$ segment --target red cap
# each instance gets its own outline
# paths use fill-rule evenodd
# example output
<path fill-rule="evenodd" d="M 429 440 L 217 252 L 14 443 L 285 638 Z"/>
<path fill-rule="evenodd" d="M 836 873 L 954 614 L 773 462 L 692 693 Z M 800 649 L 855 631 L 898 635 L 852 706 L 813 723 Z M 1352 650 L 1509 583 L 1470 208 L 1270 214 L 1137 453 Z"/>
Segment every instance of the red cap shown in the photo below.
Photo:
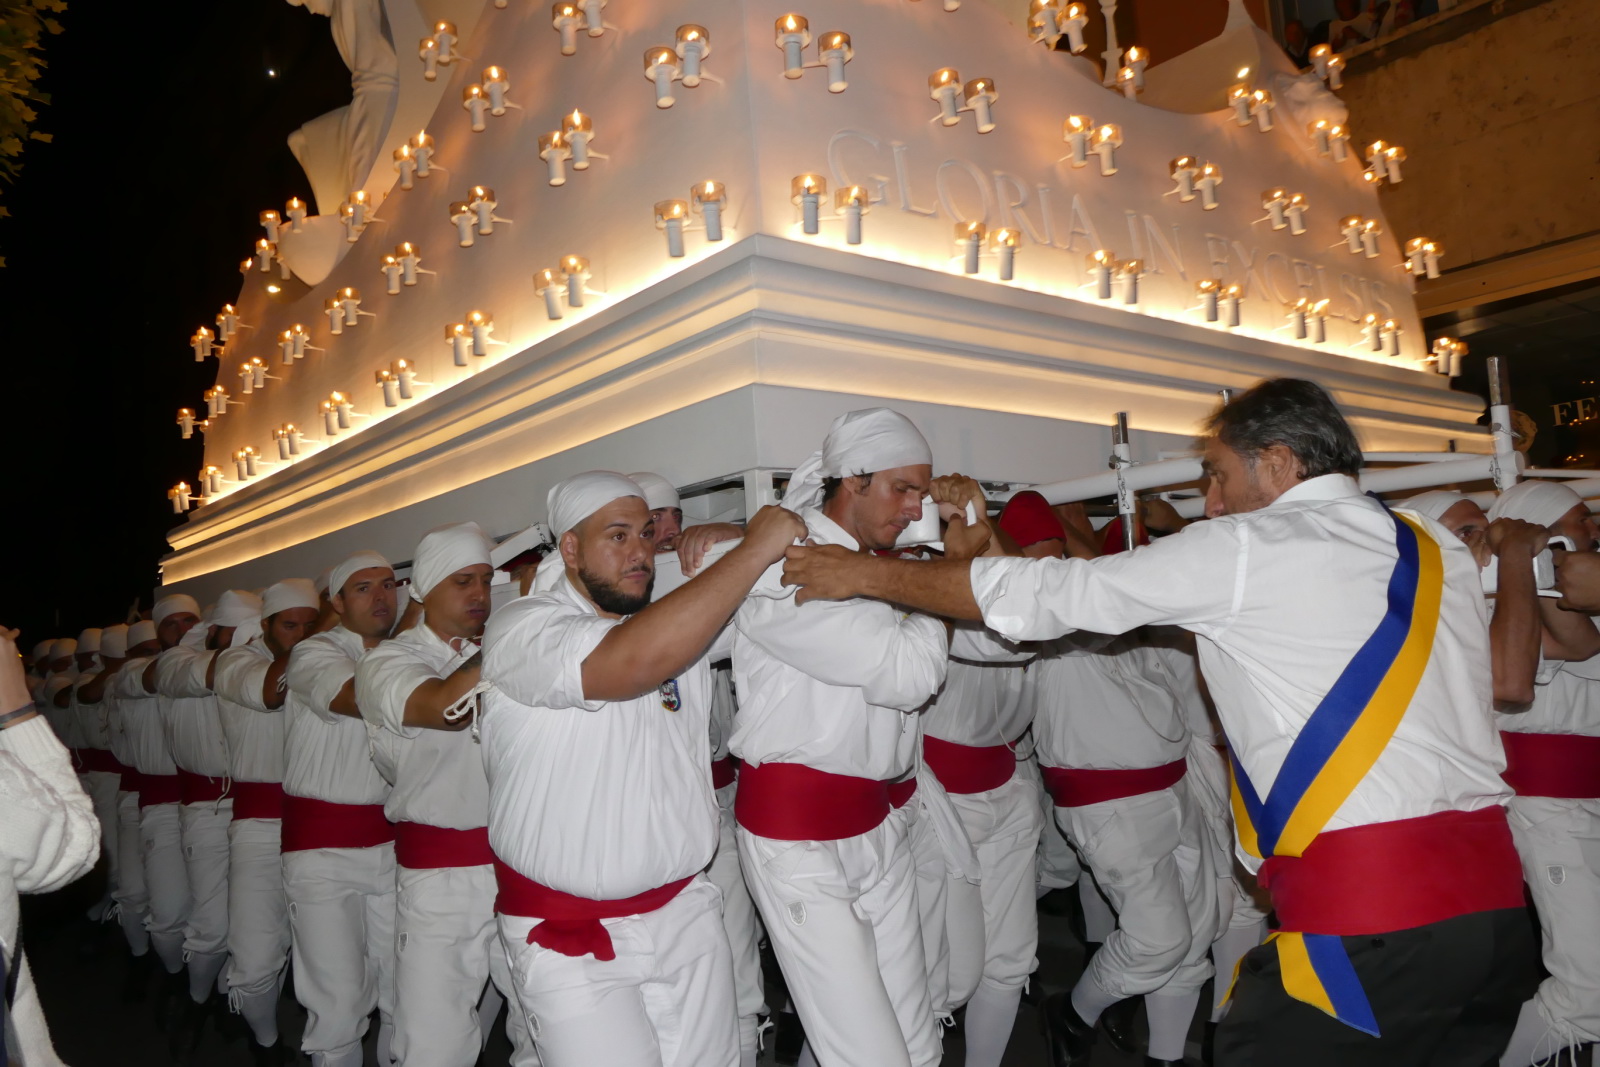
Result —
<path fill-rule="evenodd" d="M 1119 553 L 1125 551 L 1122 530 L 1122 519 L 1118 515 L 1103 529 L 1102 554 L 1107 555 Z M 1144 546 L 1150 543 L 1149 534 L 1143 523 L 1136 523 L 1136 546 Z"/>
<path fill-rule="evenodd" d="M 999 517 L 999 526 L 1022 548 L 1044 541 L 1054 539 L 1066 541 L 1065 531 L 1050 506 L 1039 493 L 1030 490 L 1017 493 L 1007 502 Z"/>

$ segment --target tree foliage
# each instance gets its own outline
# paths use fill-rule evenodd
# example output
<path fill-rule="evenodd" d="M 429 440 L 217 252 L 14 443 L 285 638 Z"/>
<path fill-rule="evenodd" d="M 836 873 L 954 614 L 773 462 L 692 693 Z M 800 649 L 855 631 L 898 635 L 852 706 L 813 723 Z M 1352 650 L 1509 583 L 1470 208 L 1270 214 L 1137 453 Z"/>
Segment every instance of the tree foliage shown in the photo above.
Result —
<path fill-rule="evenodd" d="M 0 0 L 0 183 L 12 184 L 21 170 L 23 150 L 29 141 L 49 142 L 52 136 L 33 127 L 38 116 L 34 106 L 49 104 L 48 94 L 38 91 L 36 84 L 46 65 L 42 57 L 44 37 L 61 33 L 63 26 L 54 16 L 66 11 L 65 0 Z M 0 203 L 0 218 L 10 214 Z"/>

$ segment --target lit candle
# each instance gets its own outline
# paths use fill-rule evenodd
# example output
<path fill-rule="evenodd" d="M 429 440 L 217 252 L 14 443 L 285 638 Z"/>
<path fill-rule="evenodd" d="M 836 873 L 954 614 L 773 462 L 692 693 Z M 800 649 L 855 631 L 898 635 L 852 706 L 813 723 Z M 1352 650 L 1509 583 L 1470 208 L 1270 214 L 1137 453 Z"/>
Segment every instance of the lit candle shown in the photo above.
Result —
<path fill-rule="evenodd" d="M 862 219 L 870 206 L 870 198 L 866 188 L 859 186 L 850 186 L 837 190 L 835 196 L 835 211 L 845 219 L 847 244 L 860 245 L 862 240 Z"/>
<path fill-rule="evenodd" d="M 420 255 L 414 245 L 410 242 L 401 242 L 396 248 L 394 254 L 401 269 L 401 281 L 404 286 L 414 286 L 417 282 L 417 276 L 420 265 Z"/>
<path fill-rule="evenodd" d="M 826 182 L 821 176 L 814 174 L 802 174 L 793 178 L 791 184 L 791 202 L 801 208 L 803 232 L 808 235 L 816 235 L 819 231 L 819 204 L 827 189 Z"/>
<path fill-rule="evenodd" d="M 225 303 L 216 317 L 216 322 L 221 339 L 225 342 L 229 341 L 239 328 L 240 321 L 233 305 Z"/>
<path fill-rule="evenodd" d="M 213 419 L 223 416 L 226 412 L 229 395 L 222 386 L 218 385 L 208 390 L 203 394 L 208 406 L 208 418 Z"/>
<path fill-rule="evenodd" d="M 995 126 L 992 115 L 992 106 L 997 98 L 997 92 L 993 79 L 985 78 L 978 78 L 967 82 L 964 87 L 963 92 L 967 106 L 975 115 L 978 133 L 984 134 L 993 130 Z"/>
<path fill-rule="evenodd" d="M 288 461 L 291 457 L 289 442 L 286 432 L 281 428 L 277 428 L 272 431 L 272 436 L 277 448 L 278 454 L 281 461 Z"/>
<path fill-rule="evenodd" d="M 963 271 L 967 274 L 977 274 L 983 242 L 987 232 L 984 224 L 976 221 L 963 221 L 955 224 L 954 230 L 956 243 L 963 258 Z"/>
<path fill-rule="evenodd" d="M 538 157 L 547 162 L 548 176 L 548 184 L 553 187 L 564 185 L 566 181 L 565 168 L 565 161 L 571 154 L 560 130 L 556 130 L 541 135 L 538 139 Z"/>
<path fill-rule="evenodd" d="M 721 218 L 723 206 L 725 202 L 725 187 L 723 183 L 709 180 L 690 187 L 690 201 L 694 210 L 702 215 L 707 241 L 716 242 L 723 240 L 722 222 Z"/>
<path fill-rule="evenodd" d="M 434 152 L 434 139 L 425 131 L 420 131 L 410 139 L 411 154 L 416 164 L 416 178 L 426 178 L 429 174 L 431 166 L 431 159 Z"/>
<path fill-rule="evenodd" d="M 413 389 L 416 377 L 415 371 L 408 361 L 401 359 L 395 363 L 395 374 L 400 398 L 408 400 L 413 398 Z"/>
<path fill-rule="evenodd" d="M 1311 341 L 1318 344 L 1325 343 L 1327 338 L 1326 325 L 1330 300 L 1326 298 L 1315 301 L 1310 307 L 1310 325 Z"/>
<path fill-rule="evenodd" d="M 675 50 L 682 63 L 681 81 L 685 87 L 693 88 L 699 86 L 701 79 L 701 63 L 711 50 L 709 34 L 705 27 L 693 24 L 685 24 L 677 28 Z"/>
<path fill-rule="evenodd" d="M 1087 162 L 1090 136 L 1094 128 L 1094 120 L 1087 115 L 1068 115 L 1063 125 L 1063 139 L 1071 148 L 1071 167 L 1076 168 L 1085 166 Z"/>
<path fill-rule="evenodd" d="M 280 356 L 280 364 L 289 365 L 293 363 L 295 358 L 294 351 L 294 341 L 291 331 L 284 329 L 279 335 L 278 345 Z"/>
<path fill-rule="evenodd" d="M 675 102 L 673 91 L 673 82 L 679 73 L 676 54 L 672 49 L 664 47 L 652 47 L 644 52 L 644 66 L 646 78 L 655 84 L 656 107 L 663 109 L 672 107 Z"/>
<path fill-rule="evenodd" d="M 456 25 L 443 19 L 435 23 L 432 35 L 438 45 L 438 64 L 443 65 L 448 65 L 458 58 L 454 52 L 454 47 L 458 40 Z"/>
<path fill-rule="evenodd" d="M 1029 41 L 1044 42 L 1048 48 L 1053 49 L 1062 32 L 1059 28 L 1059 10 L 1054 0 L 1032 0 L 1026 26 Z"/>
<path fill-rule="evenodd" d="M 251 446 L 245 446 L 241 451 L 241 455 L 245 463 L 245 473 L 246 477 L 255 477 L 258 473 L 258 455 L 255 449 Z"/>
<path fill-rule="evenodd" d="M 1251 90 L 1249 86 L 1244 84 L 1239 84 L 1232 87 L 1229 94 L 1229 103 L 1234 113 L 1234 120 L 1238 126 L 1248 126 L 1251 120 Z"/>
<path fill-rule="evenodd" d="M 1112 276 L 1115 259 L 1112 253 L 1105 249 L 1097 249 L 1086 257 L 1088 270 L 1095 284 L 1097 299 L 1105 300 L 1111 298 Z"/>
<path fill-rule="evenodd" d="M 994 230 L 990 236 L 990 244 L 998 259 L 1000 280 L 1013 281 L 1016 252 L 1020 243 L 1020 233 L 1016 228 L 1002 227 Z"/>
<path fill-rule="evenodd" d="M 1362 233 L 1365 222 L 1364 218 L 1358 215 L 1344 216 L 1340 221 L 1340 232 L 1344 236 L 1348 250 L 1353 254 L 1360 253 L 1362 249 Z"/>
<path fill-rule="evenodd" d="M 1367 258 L 1377 258 L 1380 253 L 1378 239 L 1382 232 L 1381 225 L 1375 220 L 1363 220 L 1361 236 L 1362 248 Z"/>
<path fill-rule="evenodd" d="M 580 171 L 588 169 L 590 165 L 589 146 L 594 136 L 590 117 L 579 111 L 575 110 L 563 117 L 561 131 L 562 138 L 568 148 L 573 169 Z"/>
<path fill-rule="evenodd" d="M 1430 279 L 1436 279 L 1440 276 L 1439 261 L 1443 253 L 1442 244 L 1428 240 L 1423 243 L 1422 256 L 1426 276 Z"/>
<path fill-rule="evenodd" d="M 1400 355 L 1400 339 L 1401 329 L 1397 321 L 1393 319 L 1386 319 L 1380 324 L 1379 331 L 1387 355 L 1397 359 Z"/>
<path fill-rule="evenodd" d="M 573 253 L 562 257 L 561 268 L 564 282 L 566 286 L 568 306 L 574 308 L 582 307 L 584 303 L 585 284 L 589 277 L 589 261 Z"/>
<path fill-rule="evenodd" d="M 960 121 L 959 101 L 962 85 L 959 72 L 952 68 L 941 68 L 928 77 L 930 97 L 939 104 L 941 124 L 945 126 L 954 126 Z"/>
<path fill-rule="evenodd" d="M 1220 167 L 1207 161 L 1200 167 L 1200 175 L 1196 182 L 1202 201 L 1203 210 L 1214 210 L 1218 205 L 1216 194 L 1216 188 L 1222 181 L 1223 177 Z"/>
<path fill-rule="evenodd" d="M 223 477 L 220 469 L 214 466 L 208 465 L 202 473 L 202 481 L 208 493 L 214 495 L 221 492 L 223 484 Z"/>
<path fill-rule="evenodd" d="M 195 425 L 194 413 L 192 409 L 186 408 L 179 408 L 177 414 L 176 423 L 180 427 L 182 439 L 187 440 L 192 438 Z"/>
<path fill-rule="evenodd" d="M 1062 9 L 1057 17 L 1057 27 L 1068 37 L 1070 51 L 1076 55 L 1085 51 L 1086 45 L 1083 34 L 1088 18 L 1086 5 L 1082 3 L 1069 3 Z"/>
<path fill-rule="evenodd" d="M 1116 83 L 1121 90 L 1125 98 L 1129 100 L 1136 100 L 1139 92 L 1139 86 L 1134 70 L 1128 66 L 1121 66 L 1116 76 Z"/>
<path fill-rule="evenodd" d="M 1279 187 L 1265 191 L 1262 195 L 1263 208 L 1267 211 L 1271 229 L 1280 231 L 1288 226 L 1285 211 L 1289 203 L 1288 192 L 1283 188 Z"/>
<path fill-rule="evenodd" d="M 328 400 L 321 402 L 321 410 L 323 418 L 325 434 L 330 437 L 337 435 L 339 428 L 338 413 L 334 404 Z"/>
<path fill-rule="evenodd" d="M 1342 88 L 1342 72 L 1345 66 L 1345 61 L 1341 55 L 1334 54 L 1327 60 L 1327 82 L 1330 89 L 1335 90 Z"/>
<path fill-rule="evenodd" d="M 1462 359 L 1470 350 L 1468 344 L 1447 336 L 1436 339 L 1432 347 L 1433 356 L 1432 361 L 1434 369 L 1437 373 L 1453 377 L 1460 374 Z"/>
<path fill-rule="evenodd" d="M 1368 313 L 1363 317 L 1361 330 L 1363 338 L 1372 352 L 1380 352 L 1383 347 L 1383 339 L 1381 335 L 1381 325 L 1375 313 Z"/>
<path fill-rule="evenodd" d="M 275 241 L 281 224 L 279 213 L 275 210 L 269 209 L 259 212 L 259 222 L 265 231 L 268 241 Z"/>
<path fill-rule="evenodd" d="M 1217 279 L 1203 279 L 1197 283 L 1196 289 L 1197 295 L 1201 302 L 1205 317 L 1207 322 L 1217 322 L 1219 318 L 1219 299 L 1221 287 L 1221 282 Z"/>
<path fill-rule="evenodd" d="M 776 46 L 783 51 L 785 59 L 784 77 L 791 80 L 800 78 L 803 73 L 803 50 L 812 42 L 807 20 L 802 16 L 790 13 L 778 18 L 775 24 Z"/>
<path fill-rule="evenodd" d="M 1148 62 L 1148 53 L 1138 46 L 1130 46 L 1124 56 L 1125 69 L 1131 71 L 1131 78 L 1137 91 L 1142 92 L 1145 88 L 1145 72 Z"/>
<path fill-rule="evenodd" d="M 1100 169 L 1102 176 L 1110 176 L 1117 173 L 1115 162 L 1115 149 L 1123 144 L 1120 128 L 1117 124 L 1102 124 L 1095 128 L 1092 138 L 1092 148 L 1099 156 L 1101 165 Z"/>
<path fill-rule="evenodd" d="M 402 270 L 398 258 L 392 254 L 385 254 L 380 269 L 386 280 L 386 294 L 391 295 L 398 295 L 400 291 Z"/>
<path fill-rule="evenodd" d="M 309 331 L 302 323 L 294 323 L 288 331 L 293 344 L 293 357 L 297 360 L 304 357 L 309 346 Z"/>
<path fill-rule="evenodd" d="M 358 325 L 358 311 L 361 299 L 359 291 L 352 287 L 347 286 L 340 289 L 337 294 L 344 316 L 344 326 L 353 327 Z"/>
<path fill-rule="evenodd" d="M 578 6 L 569 2 L 558 2 L 553 5 L 552 11 L 553 27 L 560 33 L 560 54 L 569 56 L 574 54 L 576 49 L 576 32 L 580 22 Z"/>
<path fill-rule="evenodd" d="M 1369 165 L 1369 172 L 1373 181 L 1380 182 L 1386 177 L 1386 152 L 1389 146 L 1382 140 L 1377 140 L 1368 145 L 1366 154 Z"/>
<path fill-rule="evenodd" d="M 196 362 L 202 362 L 213 353 L 213 348 L 215 335 L 208 327 L 201 325 L 190 338 L 190 343 Z"/>
<path fill-rule="evenodd" d="M 262 273 L 271 273 L 273 261 L 276 256 L 276 244 L 264 238 L 257 240 L 255 247 L 256 251 L 256 260 Z"/>
<path fill-rule="evenodd" d="M 1138 282 L 1143 272 L 1143 261 L 1136 258 L 1119 262 L 1117 266 L 1118 273 L 1121 283 L 1123 302 L 1128 305 L 1136 304 L 1138 300 Z"/>
<path fill-rule="evenodd" d="M 1342 163 L 1348 158 L 1349 131 L 1340 124 L 1334 124 L 1329 127 L 1328 137 L 1332 158 L 1335 162 Z"/>
<path fill-rule="evenodd" d="M 1308 133 L 1319 156 L 1326 157 L 1331 156 L 1331 147 L 1329 135 L 1330 123 L 1324 119 L 1318 119 L 1308 125 Z"/>
<path fill-rule="evenodd" d="M 434 38 L 430 36 L 422 38 L 419 42 L 419 58 L 423 64 L 423 76 L 426 81 L 436 81 L 439 59 L 439 42 Z"/>
<path fill-rule="evenodd" d="M 509 87 L 509 79 L 504 69 L 494 64 L 482 70 L 481 81 L 484 90 L 488 98 L 490 115 L 502 116 L 508 108 L 506 97 Z"/>
<path fill-rule="evenodd" d="M 1266 90 L 1258 89 L 1250 94 L 1249 113 L 1254 117 L 1261 132 L 1268 132 L 1274 127 L 1271 114 L 1275 106 L 1271 92 Z"/>
<path fill-rule="evenodd" d="M 248 275 L 254 267 L 254 258 L 245 258 L 240 263 L 238 268 L 241 274 Z"/>
<path fill-rule="evenodd" d="M 1304 297 L 1299 297 L 1289 309 L 1287 315 L 1295 340 L 1305 340 L 1308 336 L 1308 324 L 1310 301 Z"/>
<path fill-rule="evenodd" d="M 1309 53 L 1311 64 L 1318 78 L 1328 80 L 1328 59 L 1333 54 L 1331 46 L 1325 42 L 1312 47 Z"/>
<path fill-rule="evenodd" d="M 458 245 L 463 248 L 472 246 L 474 242 L 473 225 L 475 218 L 474 213 L 463 200 L 449 204 L 449 218 L 458 230 Z"/>
<path fill-rule="evenodd" d="M 1172 160 L 1170 166 L 1170 175 L 1176 183 L 1176 191 L 1180 202 L 1191 202 L 1196 196 L 1194 181 L 1200 172 L 1198 162 L 1194 157 L 1184 156 Z"/>
<path fill-rule="evenodd" d="M 247 477 L 246 459 L 242 450 L 234 452 L 233 457 L 236 467 L 236 480 L 243 482 Z"/>
<path fill-rule="evenodd" d="M 584 15 L 587 35 L 592 38 L 602 36 L 604 29 L 602 11 L 607 0 L 581 0 L 581 5 Z"/>
<path fill-rule="evenodd" d="M 463 108 L 469 111 L 470 117 L 470 129 L 474 132 L 483 132 L 486 128 L 486 116 L 489 105 L 482 85 L 475 83 L 466 86 L 463 90 Z"/>
<path fill-rule="evenodd" d="M 664 230 L 666 234 L 669 256 L 675 258 L 684 257 L 683 226 L 688 207 L 684 200 L 666 200 L 658 202 L 654 205 L 655 222 L 658 229 Z"/>
<path fill-rule="evenodd" d="M 454 364 L 459 367 L 464 367 L 468 365 L 468 357 L 471 345 L 471 335 L 465 323 L 457 323 L 445 326 L 445 340 L 452 346 L 453 360 Z"/>
<path fill-rule="evenodd" d="M 1231 283 L 1223 287 L 1221 297 L 1222 303 L 1226 313 L 1226 324 L 1228 328 L 1238 328 L 1241 321 L 1241 303 L 1243 292 L 1242 286 L 1237 283 Z"/>
<path fill-rule="evenodd" d="M 483 357 L 487 355 L 487 348 L 490 343 L 489 335 L 492 331 L 494 326 L 492 314 L 477 310 L 473 310 L 468 313 L 467 324 L 470 329 L 472 356 Z"/>
<path fill-rule="evenodd" d="M 1402 181 L 1401 164 L 1407 157 L 1404 148 L 1398 145 L 1390 145 L 1384 151 L 1384 168 L 1387 179 L 1393 184 L 1398 184 Z"/>
<path fill-rule="evenodd" d="M 562 287 L 559 272 L 553 269 L 546 268 L 535 273 L 533 277 L 537 294 L 543 297 L 548 319 L 557 320 L 562 318 L 560 298 Z"/>
<path fill-rule="evenodd" d="M 493 189 L 479 185 L 473 187 L 470 191 L 468 206 L 475 216 L 478 235 L 492 235 L 494 221 L 507 221 L 494 217 L 493 210 L 498 206 Z"/>
<path fill-rule="evenodd" d="M 375 379 L 380 388 L 384 405 L 391 408 L 399 405 L 399 384 L 392 372 L 387 369 L 381 369 L 375 372 Z"/>
<path fill-rule="evenodd" d="M 1294 193 L 1289 198 L 1289 202 L 1285 211 L 1291 235 L 1303 235 L 1306 231 L 1304 217 L 1308 206 L 1304 194 Z"/>
<path fill-rule="evenodd" d="M 417 166 L 410 144 L 404 144 L 393 150 L 394 168 L 399 175 L 399 187 L 403 190 L 413 189 Z"/>
<path fill-rule="evenodd" d="M 324 309 L 329 321 L 330 333 L 335 336 L 342 335 L 344 323 L 344 313 L 341 301 L 335 296 L 328 299 Z"/>
<path fill-rule="evenodd" d="M 185 482 L 180 481 L 175 488 L 180 512 L 185 511 L 191 506 L 191 491 L 189 485 Z"/>
<path fill-rule="evenodd" d="M 347 429 L 351 427 L 351 419 L 353 412 L 351 403 L 345 395 L 337 390 L 330 394 L 329 401 L 334 407 L 337 417 L 337 424 L 340 429 Z"/>
<path fill-rule="evenodd" d="M 853 51 L 850 35 L 840 31 L 830 31 L 819 37 L 819 55 L 828 72 L 828 90 L 832 93 L 842 93 L 848 86 L 844 67 L 853 57 Z"/>

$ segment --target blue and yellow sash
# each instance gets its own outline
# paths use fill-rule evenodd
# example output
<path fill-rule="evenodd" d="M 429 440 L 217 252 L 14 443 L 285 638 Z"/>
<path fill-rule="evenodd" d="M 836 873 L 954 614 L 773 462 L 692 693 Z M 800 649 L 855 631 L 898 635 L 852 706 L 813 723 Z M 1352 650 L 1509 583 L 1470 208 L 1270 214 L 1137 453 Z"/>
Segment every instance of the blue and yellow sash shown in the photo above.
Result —
<path fill-rule="evenodd" d="M 1254 857 L 1301 856 L 1363 779 L 1394 734 L 1409 705 L 1430 658 L 1439 616 L 1443 574 L 1441 548 L 1420 525 L 1394 514 L 1397 559 L 1387 586 L 1387 610 L 1372 634 L 1360 648 L 1300 730 L 1264 801 L 1231 753 L 1233 810 L 1241 846 Z M 1282 931 L 1274 933 L 1285 990 L 1291 997 L 1317 1007 L 1350 1026 L 1378 1037 L 1378 1023 L 1338 935 Z"/>

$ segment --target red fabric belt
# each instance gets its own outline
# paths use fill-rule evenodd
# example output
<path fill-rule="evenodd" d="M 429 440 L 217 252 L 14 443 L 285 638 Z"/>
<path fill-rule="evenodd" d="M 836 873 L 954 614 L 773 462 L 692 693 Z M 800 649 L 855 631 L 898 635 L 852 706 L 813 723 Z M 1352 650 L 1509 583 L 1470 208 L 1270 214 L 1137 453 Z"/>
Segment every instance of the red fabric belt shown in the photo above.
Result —
<path fill-rule="evenodd" d="M 140 793 L 142 777 L 136 769 L 124 766 L 119 785 L 119 791 L 134 793 Z"/>
<path fill-rule="evenodd" d="M 975 794 L 998 788 L 1010 780 L 1016 770 L 1016 757 L 1009 745 L 985 746 L 967 746 L 924 734 L 923 751 L 926 763 L 950 794 Z"/>
<path fill-rule="evenodd" d="M 890 805 L 895 809 L 900 809 L 907 803 L 916 792 L 918 780 L 914 777 L 887 784 L 887 794 Z"/>
<path fill-rule="evenodd" d="M 75 770 L 81 773 L 83 769 L 83 758 L 81 749 L 76 747 L 68 747 L 69 757 L 71 763 Z"/>
<path fill-rule="evenodd" d="M 1075 807 L 1134 796 L 1170 788 L 1183 778 L 1186 770 L 1186 761 L 1182 759 L 1158 767 L 1135 769 L 1091 769 L 1040 767 L 1044 783 L 1056 806 Z"/>
<path fill-rule="evenodd" d="M 880 825 L 890 810 L 889 787 L 886 782 L 828 773 L 800 764 L 776 763 L 742 765 L 734 811 L 738 824 L 753 834 L 776 840 L 837 840 L 861 835 Z"/>
<path fill-rule="evenodd" d="M 192 773 L 179 768 L 177 776 L 181 784 L 181 801 L 185 804 L 217 801 L 227 795 L 229 783 L 227 777 L 213 777 Z"/>
<path fill-rule="evenodd" d="M 1282 929 L 1321 934 L 1356 936 L 1413 928 L 1473 912 L 1524 907 L 1522 869 L 1502 806 L 1470 811 L 1447 811 L 1424 817 L 1373 824 L 1319 834 L 1301 857 L 1269 857 L 1258 872 L 1258 884 L 1269 891 Z"/>
<path fill-rule="evenodd" d="M 385 819 L 383 805 L 348 805 L 285 794 L 283 800 L 282 852 L 329 848 L 360 848 L 377 846 L 395 840 L 394 826 Z"/>
<path fill-rule="evenodd" d="M 614 947 L 601 919 L 640 915 L 658 910 L 674 899 L 693 878 L 687 877 L 622 900 L 594 900 L 576 896 L 542 885 L 520 874 L 496 857 L 492 857 L 497 881 L 496 913 L 541 919 L 527 934 L 527 943 L 540 945 L 564 955 L 578 957 L 591 954 L 599 961 L 615 960 Z"/>
<path fill-rule="evenodd" d="M 734 757 L 730 756 L 719 760 L 712 761 L 711 765 L 712 783 L 714 789 L 719 790 L 736 782 L 737 762 Z"/>
<path fill-rule="evenodd" d="M 179 775 L 156 775 L 139 773 L 138 777 L 139 807 L 142 809 L 153 805 L 182 802 L 182 790 Z"/>
<path fill-rule="evenodd" d="M 463 830 L 443 828 L 425 824 L 403 821 L 395 824 L 396 861 L 399 866 L 414 870 L 481 866 L 490 864 L 495 860 L 489 844 L 487 826 Z"/>
<path fill-rule="evenodd" d="M 282 819 L 285 795 L 281 783 L 234 781 L 233 786 L 233 803 L 232 816 L 235 821 L 243 819 Z"/>
<path fill-rule="evenodd" d="M 127 770 L 108 749 L 88 748 L 75 749 L 78 758 L 77 763 L 80 773 L 97 772 L 123 774 Z"/>
<path fill-rule="evenodd" d="M 1519 795 L 1555 798 L 1584 799 L 1600 798 L 1600 737 L 1580 735 L 1507 732 L 1500 733 L 1507 759 L 1507 767 L 1502 779 Z"/>

